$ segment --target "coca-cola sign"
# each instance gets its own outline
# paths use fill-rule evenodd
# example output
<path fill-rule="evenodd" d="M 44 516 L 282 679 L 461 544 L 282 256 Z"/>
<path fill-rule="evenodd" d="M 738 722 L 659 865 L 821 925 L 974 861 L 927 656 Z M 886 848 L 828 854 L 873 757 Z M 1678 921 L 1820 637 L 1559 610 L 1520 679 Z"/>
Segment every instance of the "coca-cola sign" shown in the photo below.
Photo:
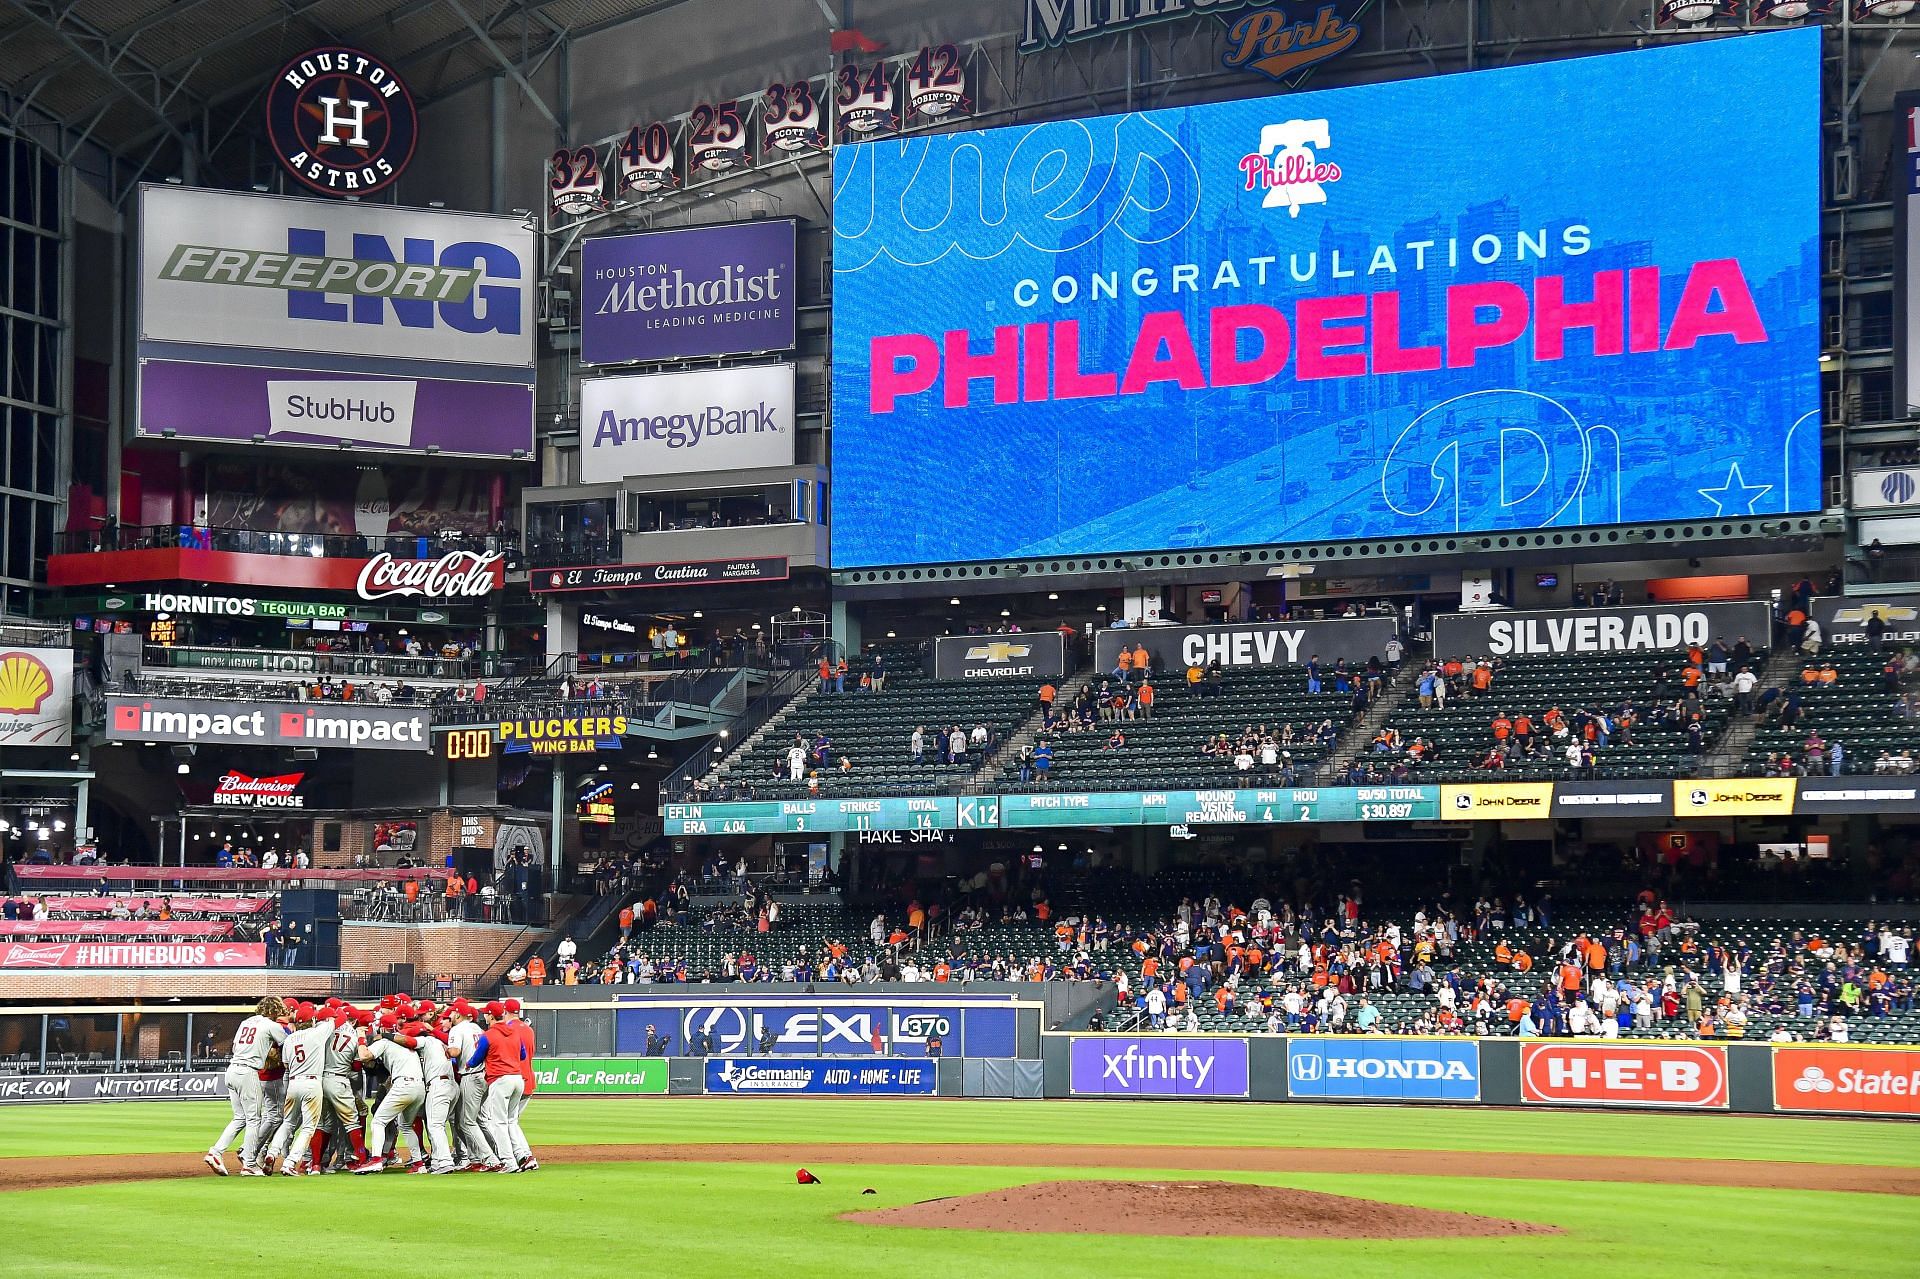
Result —
<path fill-rule="evenodd" d="M 218 781 L 211 800 L 215 806 L 293 809 L 304 808 L 304 797 L 296 792 L 304 777 L 304 772 L 266 777 L 257 777 L 231 770 Z"/>
<path fill-rule="evenodd" d="M 372 601 L 399 596 L 415 596 L 440 599 L 467 599 L 485 597 L 502 584 L 504 555 L 497 553 L 484 554 L 470 551 L 454 551 L 433 560 L 397 560 L 385 551 L 368 560 L 361 569 L 356 584 L 357 594 L 364 600 Z"/>

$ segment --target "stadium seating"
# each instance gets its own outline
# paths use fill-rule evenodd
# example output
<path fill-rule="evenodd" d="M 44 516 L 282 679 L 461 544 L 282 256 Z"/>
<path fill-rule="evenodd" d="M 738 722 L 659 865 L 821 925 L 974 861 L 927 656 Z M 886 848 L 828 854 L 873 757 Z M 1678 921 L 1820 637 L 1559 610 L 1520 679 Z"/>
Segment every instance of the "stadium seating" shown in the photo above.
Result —
<path fill-rule="evenodd" d="M 1713 946 L 1747 947 L 1754 957 L 1747 970 L 1745 1040 L 1765 1040 L 1777 1027 L 1802 1040 L 1820 1038 L 1829 1012 L 1823 1003 L 1812 1016 L 1800 1016 L 1794 998 L 1795 976 L 1770 981 L 1764 968 L 1776 942 L 1815 979 L 1822 964 L 1805 950 L 1814 936 L 1842 944 L 1859 939 L 1862 924 L 1835 919 L 1778 921 L 1757 910 L 1752 915 L 1680 925 L 1661 962 L 1627 970 L 1629 979 L 1658 982 L 1668 968 L 1697 973 L 1710 1007 L 1722 994 L 1722 979 L 1707 971 L 1707 954 Z M 724 956 L 748 953 L 775 975 L 804 955 L 817 958 L 830 943 L 842 942 L 856 959 L 871 953 L 870 912 L 846 908 L 832 895 L 781 900 L 782 922 L 764 935 L 747 930 L 734 907 L 696 908 L 691 927 L 664 922 L 633 937 L 633 950 L 659 965 L 685 963 L 690 981 L 719 980 Z M 1198 903 L 1211 895 L 1246 908 L 1258 894 L 1257 887 L 1218 868 L 1181 867 L 1144 879 L 1114 873 L 1076 872 L 1049 876 L 1053 919 L 1099 915 L 1114 930 L 1116 941 L 1088 956 L 1095 973 L 1125 972 L 1135 994 L 1144 990 L 1141 958 L 1118 938 L 1169 929 L 1182 897 Z M 1456 967 L 1470 985 L 1490 976 L 1531 997 L 1548 981 L 1554 955 L 1575 935 L 1610 937 L 1630 920 L 1629 906 L 1591 903 L 1555 912 L 1550 928 L 1513 926 L 1462 939 L 1452 959 L 1433 962 L 1436 976 Z M 1064 955 L 1052 924 L 1033 920 L 1000 922 L 995 918 L 974 931 L 939 931 L 914 952 L 924 967 L 943 959 L 1004 960 L 1017 977 L 1034 961 L 1059 964 Z M 1263 1031 L 1267 1025 L 1261 994 L 1278 995 L 1303 980 L 1290 964 L 1278 958 L 1263 973 L 1241 978 L 1239 1012 L 1220 1012 L 1210 995 L 1193 1001 L 1194 1024 L 1202 1031 Z M 1403 976 L 1396 987 L 1356 991 L 1348 1003 L 1354 1009 L 1363 994 L 1381 1013 L 1381 1029 L 1404 1032 L 1440 1005 L 1436 993 L 1409 991 Z M 1920 1043 L 1920 1008 L 1910 1007 L 1881 1016 L 1848 1016 L 1850 1040 L 1861 1043 Z M 1415 902 L 1370 904 L 1364 918 L 1373 927 L 1397 920 L 1410 941 Z M 1621 1032 L 1623 1037 L 1692 1037 L 1698 1028 L 1682 1016 Z M 1503 941 L 1537 961 L 1528 973 L 1501 964 L 1495 954 Z M 1910 992 L 1915 967 L 1888 970 Z M 1495 1017 L 1491 1033 L 1508 1033 L 1504 1017 Z M 887 913 L 890 926 L 898 923 L 898 910 Z"/>
<path fill-rule="evenodd" d="M 1203 755 L 1205 743 L 1224 732 L 1237 739 L 1242 732 L 1264 728 L 1276 734 L 1290 724 L 1295 738 L 1283 755 L 1304 778 L 1328 750 L 1316 730 L 1325 722 L 1336 732 L 1348 724 L 1353 696 L 1332 691 L 1331 681 L 1321 693 L 1308 692 L 1306 675 L 1298 670 L 1235 670 L 1226 676 L 1219 696 L 1202 695 L 1175 672 L 1152 681 L 1156 694 L 1152 717 L 1110 724 L 1099 720 L 1088 733 L 1058 732 L 1044 735 L 1052 748 L 1052 770 L 1046 788 L 1096 791 L 1153 788 L 1229 788 L 1269 784 L 1278 777 L 1256 766 L 1252 772 L 1237 771 L 1231 757 Z M 1008 761 L 1001 770 L 998 789 L 1012 791 L 1040 789 L 1041 781 L 1021 782 L 1019 761 Z M 1107 750 L 1109 732 L 1116 727 L 1125 733 L 1125 746 Z M 1104 681 L 1096 675 L 1090 680 L 1097 691 Z"/>
<path fill-rule="evenodd" d="M 1556 706 L 1569 716 L 1581 710 L 1604 710 L 1612 715 L 1624 704 L 1643 711 L 1658 699 L 1671 706 L 1676 692 L 1656 699 L 1656 672 L 1664 668 L 1674 678 L 1685 658 L 1671 653 L 1623 653 L 1505 659 L 1489 692 L 1474 697 L 1451 697 L 1445 706 L 1423 709 L 1412 692 L 1388 718 L 1388 725 L 1399 732 L 1403 748 L 1418 737 L 1433 747 L 1411 771 L 1419 781 L 1528 780 L 1574 776 L 1577 771 L 1557 753 L 1510 759 L 1504 770 L 1483 770 L 1477 767 L 1495 741 L 1490 724 L 1498 713 L 1528 713 L 1537 725 L 1546 709 Z M 1614 743 L 1598 750 L 1594 775 L 1603 778 L 1659 778 L 1695 776 L 1702 756 L 1689 753 L 1683 729 L 1655 725 L 1642 714 L 1632 730 L 1632 745 Z M 1725 728 L 1731 708 L 1728 700 L 1704 698 L 1704 740 L 1709 748 Z M 1379 766 L 1404 757 L 1403 751 L 1368 753 L 1366 762 Z"/>
<path fill-rule="evenodd" d="M 1874 773 L 1881 752 L 1911 754 L 1920 743 L 1920 722 L 1904 711 L 1902 693 L 1888 688 L 1882 669 L 1891 652 L 1873 649 L 1828 650 L 1815 665 L 1831 663 L 1839 677 L 1833 684 L 1806 684 L 1796 678 L 1789 688 L 1799 694 L 1801 717 L 1798 723 L 1787 727 L 1767 716 L 1747 749 L 1743 772 L 1761 776 L 1769 759 L 1782 753 L 1803 762 L 1808 738 L 1816 730 L 1827 743 L 1840 742 L 1844 748 L 1843 772 L 1851 774 Z"/>
<path fill-rule="evenodd" d="M 1038 683 L 991 681 L 932 680 L 922 673 L 917 648 L 913 643 L 878 644 L 850 664 L 845 693 L 808 691 L 762 728 L 757 741 L 725 759 L 707 780 L 715 786 L 750 787 L 754 797 L 765 799 L 805 798 L 809 793 L 808 783 L 788 781 L 787 752 L 798 733 L 810 744 L 820 735 L 829 740 L 827 765 L 808 763 L 808 773 L 818 767 L 821 793 L 908 795 L 945 792 L 964 782 L 982 763 L 978 753 L 965 762 L 942 764 L 934 732 L 957 724 L 969 731 L 983 723 L 997 742 L 1037 708 Z M 885 686 L 879 695 L 858 692 L 859 677 L 871 668 L 874 654 L 884 656 Z M 917 726 L 928 730 L 924 762 L 916 764 L 909 754 L 910 737 Z M 852 763 L 851 773 L 841 773 L 836 766 L 843 755 Z"/>

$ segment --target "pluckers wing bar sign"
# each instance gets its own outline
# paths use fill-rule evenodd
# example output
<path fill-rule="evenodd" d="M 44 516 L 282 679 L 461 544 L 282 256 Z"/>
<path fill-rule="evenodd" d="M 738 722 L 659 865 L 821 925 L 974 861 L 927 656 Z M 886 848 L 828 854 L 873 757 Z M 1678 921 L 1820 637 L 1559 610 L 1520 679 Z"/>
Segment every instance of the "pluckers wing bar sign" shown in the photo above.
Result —
<path fill-rule="evenodd" d="M 1187 17 L 1215 18 L 1226 27 L 1222 66 L 1264 76 L 1289 87 L 1298 87 L 1317 65 L 1350 49 L 1360 38 L 1359 20 L 1372 6 L 1373 0 L 1137 0 L 1025 0 L 1026 12 L 1020 47 L 1026 54 L 1072 42 L 1120 34 Z"/>
<path fill-rule="evenodd" d="M 530 588 L 535 592 L 553 592 L 599 590 L 614 590 L 786 580 L 789 576 L 789 560 L 785 557 L 758 557 L 741 559 L 624 565 L 609 565 L 537 571 L 530 576 Z"/>
<path fill-rule="evenodd" d="M 535 755 L 590 754 L 597 750 L 604 739 L 620 739 L 627 732 L 628 722 L 624 715 L 586 715 L 503 720 L 499 726 L 502 744 L 510 749 L 518 745 Z"/>
<path fill-rule="evenodd" d="M 418 116 L 408 89 L 393 68 L 375 56 L 348 47 L 310 50 L 289 61 L 269 87 L 265 104 L 268 133 L 276 158 L 298 182 L 316 191 L 334 196 L 362 196 L 384 189 L 398 179 L 410 161 L 418 139 Z"/>

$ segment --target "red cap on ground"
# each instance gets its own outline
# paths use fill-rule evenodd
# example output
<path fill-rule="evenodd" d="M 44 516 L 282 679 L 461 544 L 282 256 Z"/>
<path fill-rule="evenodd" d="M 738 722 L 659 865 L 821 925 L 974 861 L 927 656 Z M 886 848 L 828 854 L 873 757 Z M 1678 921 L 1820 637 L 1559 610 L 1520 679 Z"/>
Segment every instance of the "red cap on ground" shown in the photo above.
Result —
<path fill-rule="evenodd" d="M 796 1170 L 796 1182 L 803 1185 L 812 1184 L 823 1184 L 819 1178 L 803 1167 Z"/>

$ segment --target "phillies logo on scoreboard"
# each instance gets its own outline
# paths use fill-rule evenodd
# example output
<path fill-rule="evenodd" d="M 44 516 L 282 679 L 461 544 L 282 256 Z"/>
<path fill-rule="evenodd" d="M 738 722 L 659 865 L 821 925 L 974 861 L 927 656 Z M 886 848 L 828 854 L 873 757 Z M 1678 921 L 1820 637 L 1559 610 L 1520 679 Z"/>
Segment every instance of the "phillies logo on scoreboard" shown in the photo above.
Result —
<path fill-rule="evenodd" d="M 396 596 L 423 596 L 433 598 L 476 598 L 486 596 L 500 585 L 504 556 L 498 553 L 484 554 L 466 551 L 450 552 L 436 560 L 396 560 L 390 553 L 382 552 L 366 562 L 358 576 L 356 590 L 361 599 L 371 601 Z"/>
<path fill-rule="evenodd" d="M 269 87 L 265 104 L 268 137 L 278 160 L 299 183 L 324 194 L 361 196 L 382 190 L 397 180 L 411 159 L 418 140 L 418 115 L 411 95 L 396 71 L 379 58 L 352 48 L 322 48 L 303 53 L 286 64 Z"/>
<path fill-rule="evenodd" d="M 1340 165 L 1321 161 L 1318 152 L 1332 148 L 1329 120 L 1323 119 L 1297 119 L 1261 128 L 1258 151 L 1243 156 L 1239 164 L 1246 191 L 1264 190 L 1263 208 L 1287 207 L 1290 216 L 1297 218 L 1303 205 L 1327 203 L 1326 186 L 1342 179 Z"/>
<path fill-rule="evenodd" d="M 1729 1105 L 1726 1049 L 1718 1046 L 1691 1046 L 1630 1043 L 1600 1045 L 1592 1044 L 1526 1043 L 1521 1046 L 1522 1097 L 1525 1102 L 1549 1104 L 1621 1104 L 1668 1107 L 1723 1108 Z"/>

